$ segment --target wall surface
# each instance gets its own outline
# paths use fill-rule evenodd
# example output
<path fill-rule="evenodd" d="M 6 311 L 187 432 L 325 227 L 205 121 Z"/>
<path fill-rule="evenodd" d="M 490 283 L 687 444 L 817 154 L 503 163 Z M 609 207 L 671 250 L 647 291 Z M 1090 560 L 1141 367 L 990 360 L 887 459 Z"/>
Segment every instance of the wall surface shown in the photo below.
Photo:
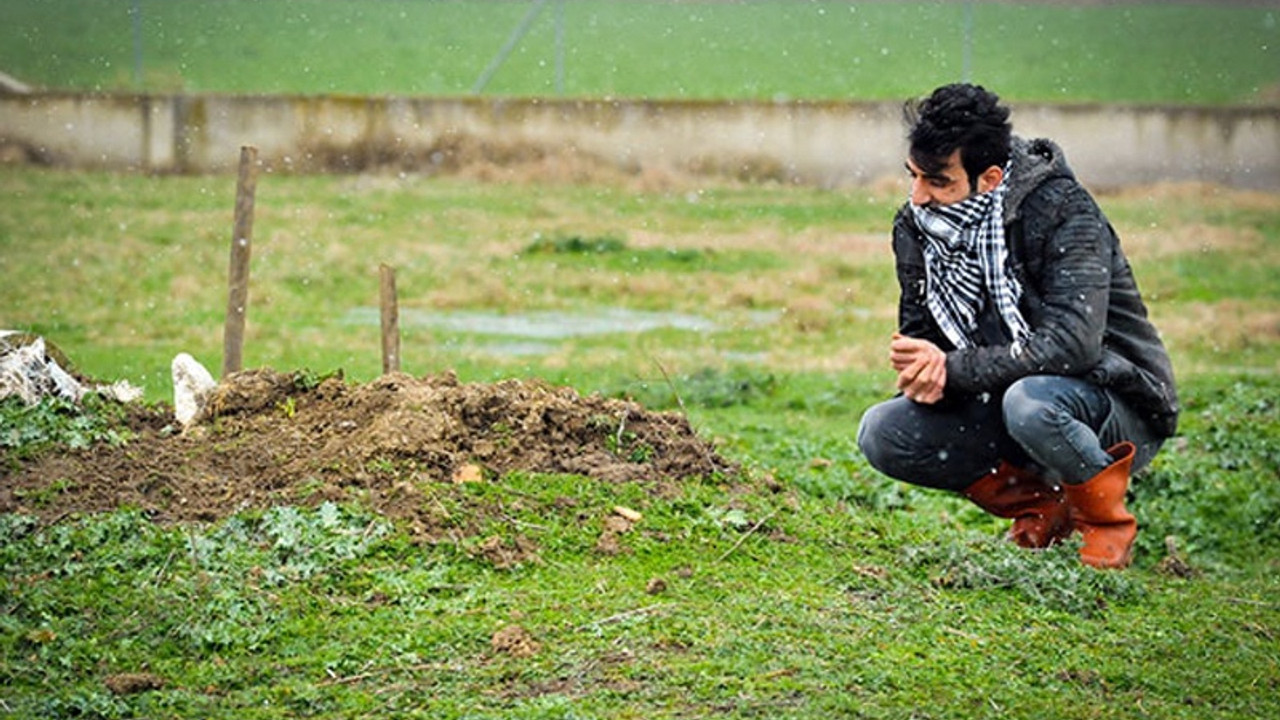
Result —
<path fill-rule="evenodd" d="M 382 165 L 422 169 L 459 160 L 458 145 L 480 146 L 491 160 L 539 153 L 562 157 L 577 155 L 630 171 L 697 168 L 832 187 L 861 184 L 901 172 L 904 145 L 899 104 L 893 103 L 824 103 L 600 101 L 530 99 L 175 95 L 94 95 L 41 93 L 0 96 L 0 145 L 8 158 L 17 155 L 61 166 L 189 173 L 222 172 L 234 169 L 242 145 L 257 146 L 260 159 L 269 166 L 297 172 L 359 170 Z M 1280 109 L 1273 107 L 1202 108 L 1095 105 L 1013 105 L 1016 132 L 1027 137 L 1049 136 L 1061 144 L 1078 176 L 1092 187 L 1110 187 L 1166 181 L 1196 181 L 1267 190 L 1280 190 Z"/>

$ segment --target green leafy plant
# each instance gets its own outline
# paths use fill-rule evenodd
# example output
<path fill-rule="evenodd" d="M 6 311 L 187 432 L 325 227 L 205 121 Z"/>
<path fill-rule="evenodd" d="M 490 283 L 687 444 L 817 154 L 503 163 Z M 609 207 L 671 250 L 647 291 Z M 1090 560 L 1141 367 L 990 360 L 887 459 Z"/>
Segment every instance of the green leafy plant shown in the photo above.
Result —
<path fill-rule="evenodd" d="M 1276 399 L 1279 388 L 1273 379 L 1249 378 L 1222 385 L 1192 385 L 1184 391 L 1186 407 L 1180 436 L 1171 440 L 1149 470 L 1135 478 L 1132 486 L 1133 502 L 1142 526 L 1138 548 L 1151 557 L 1162 557 L 1169 538 L 1183 551 L 1213 562 L 1280 540 L 1280 485 L 1275 482 L 1280 464 L 1280 405 Z"/>
<path fill-rule="evenodd" d="M 63 399 L 49 397 L 29 406 L 14 398 L 0 399 L 0 451 L 15 458 L 29 457 L 45 449 L 56 446 L 81 450 L 99 441 L 120 446 L 128 441 L 131 432 L 121 426 L 122 408 L 117 404 L 88 394 L 80 405 Z"/>
<path fill-rule="evenodd" d="M 1079 562 L 1079 540 L 1069 541 L 1039 552 L 1030 553 L 1002 539 L 986 536 L 965 542 L 958 540 L 904 548 L 904 558 L 909 566 L 927 572 L 932 583 L 938 587 L 957 589 L 1007 589 L 1026 601 L 1051 609 L 1089 617 L 1097 616 L 1114 603 L 1131 601 L 1143 594 L 1142 585 L 1124 573 L 1095 570 Z"/>
<path fill-rule="evenodd" d="M 14 496 L 38 508 L 47 507 L 56 501 L 57 497 L 64 492 L 75 487 L 75 483 L 67 478 L 60 478 L 39 489 L 32 490 L 14 489 Z"/>
<path fill-rule="evenodd" d="M 293 372 L 293 384 L 296 389 L 306 391 L 313 390 L 326 381 L 332 379 L 342 380 L 344 376 L 343 370 L 339 369 L 329 372 L 322 373 L 307 368 Z"/>

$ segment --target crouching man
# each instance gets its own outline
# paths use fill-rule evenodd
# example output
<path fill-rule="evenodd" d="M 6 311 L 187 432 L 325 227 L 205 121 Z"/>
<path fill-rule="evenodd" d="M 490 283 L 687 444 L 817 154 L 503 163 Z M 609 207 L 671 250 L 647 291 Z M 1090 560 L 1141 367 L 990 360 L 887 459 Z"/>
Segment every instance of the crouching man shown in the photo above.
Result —
<path fill-rule="evenodd" d="M 888 350 L 900 394 L 867 410 L 858 429 L 858 444 L 872 466 L 896 480 L 960 493 L 989 513 L 1013 520 L 1009 537 L 1021 547 L 1043 548 L 1079 532 L 1082 537 L 1081 561 L 1096 567 L 1127 567 L 1138 525 L 1124 503 L 1130 475 L 1146 465 L 1176 428 L 1178 406 L 1170 358 L 1151 322 L 1116 234 L 1090 194 L 1077 182 L 1057 145 L 1046 139 L 1027 140 L 1013 135 L 1008 111 L 994 94 L 971 84 L 938 87 L 928 98 L 907 103 L 910 197 L 895 217 L 892 240 L 900 289 L 899 321 Z"/>

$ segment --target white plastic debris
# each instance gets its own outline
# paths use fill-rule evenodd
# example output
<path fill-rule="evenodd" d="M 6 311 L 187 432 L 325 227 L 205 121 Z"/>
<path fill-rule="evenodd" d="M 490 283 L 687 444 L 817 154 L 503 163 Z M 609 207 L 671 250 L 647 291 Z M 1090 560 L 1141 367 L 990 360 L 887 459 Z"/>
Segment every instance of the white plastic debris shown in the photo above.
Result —
<path fill-rule="evenodd" d="M 42 398 L 52 396 L 75 402 L 79 401 L 85 392 L 83 387 L 54 361 L 47 357 L 44 338 L 36 338 L 32 341 L 17 346 L 0 356 L 0 399 L 16 395 L 29 405 L 36 404 Z M 16 335 L 9 330 L 4 336 Z"/>
<path fill-rule="evenodd" d="M 117 401 L 123 403 L 133 402 L 142 398 L 144 393 L 142 389 L 131 384 L 128 381 L 122 380 L 108 385 L 99 385 L 94 388 L 94 391 L 103 396 Z"/>
<path fill-rule="evenodd" d="M 123 380 L 109 385 L 83 385 L 60 365 L 54 356 L 61 357 L 61 353 L 51 353 L 43 337 L 36 337 L 13 330 L 0 330 L 0 399 L 15 396 L 30 406 L 47 397 L 54 397 L 78 403 L 87 392 L 94 392 L 121 402 L 132 402 L 142 396 L 142 391 Z"/>
<path fill-rule="evenodd" d="M 174 390 L 174 399 L 175 417 L 184 428 L 188 427 L 194 420 L 202 408 L 210 390 L 216 386 L 216 382 L 207 369 L 187 353 L 180 353 L 172 360 L 171 367 Z"/>

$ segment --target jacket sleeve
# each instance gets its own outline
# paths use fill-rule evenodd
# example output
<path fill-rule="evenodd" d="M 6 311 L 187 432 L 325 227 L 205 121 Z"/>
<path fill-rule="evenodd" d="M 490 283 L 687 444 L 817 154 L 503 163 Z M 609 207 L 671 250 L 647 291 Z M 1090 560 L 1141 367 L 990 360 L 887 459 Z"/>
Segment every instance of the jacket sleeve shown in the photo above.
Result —
<path fill-rule="evenodd" d="M 1035 277 L 1021 277 L 1039 296 L 1035 314 L 1026 318 L 1033 328 L 1030 336 L 1020 346 L 1002 345 L 953 350 L 947 353 L 947 387 L 969 392 L 999 391 L 1022 377 L 1035 374 L 1078 376 L 1093 368 L 1102 357 L 1114 247 L 1110 226 L 1087 193 L 1077 183 L 1053 183 L 1028 197 L 1022 206 L 1024 229 L 1025 253 L 1038 255 L 1037 261 L 1026 265 L 1040 269 Z"/>
<path fill-rule="evenodd" d="M 896 274 L 899 285 L 898 332 L 906 336 L 930 340 L 945 350 L 952 347 L 933 320 L 926 303 L 926 269 L 920 237 L 904 206 L 895 217 L 893 229 L 893 246 Z"/>

